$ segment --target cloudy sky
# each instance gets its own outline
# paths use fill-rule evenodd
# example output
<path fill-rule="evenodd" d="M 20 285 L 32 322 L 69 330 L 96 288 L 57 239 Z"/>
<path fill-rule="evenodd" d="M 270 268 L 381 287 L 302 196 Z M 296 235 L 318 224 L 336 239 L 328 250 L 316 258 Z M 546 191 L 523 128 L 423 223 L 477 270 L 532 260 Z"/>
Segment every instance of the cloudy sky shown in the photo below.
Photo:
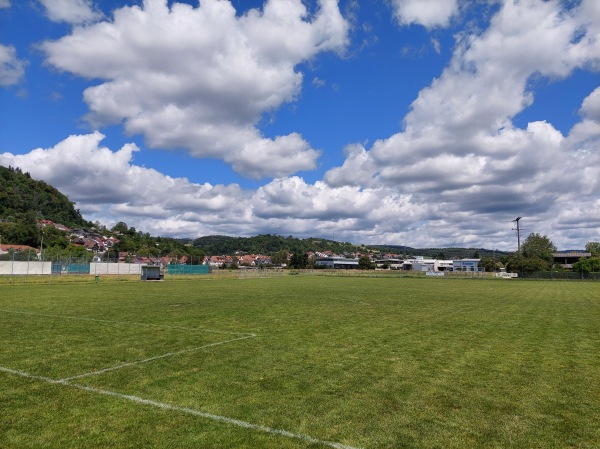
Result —
<path fill-rule="evenodd" d="M 330 238 L 360 244 L 394 244 L 421 247 L 466 246 L 516 250 L 514 219 L 520 215 L 524 237 L 534 231 L 548 236 L 559 249 L 582 249 L 587 241 L 600 241 L 600 2 L 596 0 L 207 0 L 0 0 L 0 165 L 18 167 L 55 186 L 76 203 L 86 219 L 111 226 L 120 221 L 152 235 L 194 237 L 213 234 L 247 236 L 263 233 Z"/>

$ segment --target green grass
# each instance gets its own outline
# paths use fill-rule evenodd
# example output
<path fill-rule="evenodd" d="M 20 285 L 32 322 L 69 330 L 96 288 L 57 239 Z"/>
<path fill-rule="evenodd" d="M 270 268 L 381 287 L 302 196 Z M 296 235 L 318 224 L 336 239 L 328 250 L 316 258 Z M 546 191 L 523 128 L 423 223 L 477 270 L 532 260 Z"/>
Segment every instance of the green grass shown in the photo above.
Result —
<path fill-rule="evenodd" d="M 371 448 L 591 448 L 600 447 L 600 284 L 589 282 L 540 282 L 444 279 L 292 276 L 270 279 L 184 280 L 160 283 L 120 282 L 0 285 L 0 447 L 13 448 L 318 448 L 321 444 L 195 415 L 189 409 L 352 447 Z M 186 409 L 167 409 L 128 400 L 126 395 Z M 116 366 L 120 368 L 57 383 L 51 382 Z M 140 363 L 127 364 L 167 354 L 173 355 Z"/>

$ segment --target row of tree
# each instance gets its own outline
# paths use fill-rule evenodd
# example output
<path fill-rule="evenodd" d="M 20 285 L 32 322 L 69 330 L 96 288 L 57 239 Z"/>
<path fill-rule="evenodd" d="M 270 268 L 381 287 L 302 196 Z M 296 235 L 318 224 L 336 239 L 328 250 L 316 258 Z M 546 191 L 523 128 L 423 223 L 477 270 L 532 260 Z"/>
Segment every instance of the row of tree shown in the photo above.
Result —
<path fill-rule="evenodd" d="M 562 269 L 555 264 L 553 255 L 557 250 L 555 246 L 547 236 L 536 233 L 531 233 L 522 244 L 519 252 L 501 256 L 497 259 L 488 257 L 481 260 L 480 266 L 484 267 L 488 271 L 496 271 L 503 267 L 510 272 L 541 272 Z M 581 259 L 573 265 L 572 270 L 579 272 L 600 272 L 600 242 L 587 242 L 585 252 L 591 253 L 591 257 Z"/>
<path fill-rule="evenodd" d="M 554 254 L 557 250 L 554 244 L 547 236 L 532 232 L 521 245 L 520 252 L 500 254 L 498 258 L 494 257 L 485 257 L 481 259 L 480 266 L 488 272 L 493 272 L 503 268 L 510 272 L 543 272 L 562 269 L 554 263 Z M 583 258 L 574 264 L 572 269 L 577 272 L 594 273 L 600 272 L 600 242 L 587 242 L 585 251 L 592 254 L 590 258 Z M 300 252 L 293 254 L 289 263 L 290 268 L 306 268 L 313 267 L 313 263 L 308 258 L 307 254 Z M 364 255 L 359 258 L 359 269 L 374 269 L 374 264 L 368 256 Z M 274 259 L 279 264 L 285 260 Z M 471 257 L 479 258 L 477 253 Z"/>

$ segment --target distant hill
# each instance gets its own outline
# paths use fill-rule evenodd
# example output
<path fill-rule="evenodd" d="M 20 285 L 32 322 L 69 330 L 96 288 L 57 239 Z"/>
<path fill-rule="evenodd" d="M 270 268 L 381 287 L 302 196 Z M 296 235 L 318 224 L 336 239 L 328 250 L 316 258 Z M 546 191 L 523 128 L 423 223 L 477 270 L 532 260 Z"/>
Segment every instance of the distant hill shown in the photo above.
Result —
<path fill-rule="evenodd" d="M 499 257 L 509 253 L 481 248 L 414 248 L 406 246 L 388 245 L 354 245 L 350 243 L 339 242 L 326 239 L 314 238 L 301 239 L 290 236 L 286 237 L 275 235 L 266 234 L 253 237 L 233 237 L 218 235 L 201 237 L 193 240 L 193 246 L 202 249 L 206 254 L 219 255 L 224 254 L 233 255 L 239 252 L 258 254 L 273 254 L 280 251 L 297 252 L 321 252 L 330 251 L 335 254 L 344 254 L 358 252 L 378 252 L 382 254 L 397 254 L 401 256 L 419 256 L 448 259 L 459 258 L 486 258 Z"/>
<path fill-rule="evenodd" d="M 461 248 L 457 247 L 443 248 L 414 248 L 405 246 L 387 245 L 375 245 L 372 247 L 384 253 L 390 253 L 404 255 L 408 255 L 428 257 L 443 259 L 474 258 L 492 258 L 510 254 L 509 252 L 479 248 Z"/>
<path fill-rule="evenodd" d="M 193 246 L 201 249 L 207 254 L 218 255 L 225 254 L 232 255 L 237 252 L 241 252 L 249 254 L 273 254 L 280 251 L 295 252 L 319 252 L 330 251 L 337 254 L 349 253 L 359 251 L 364 251 L 364 247 L 345 242 L 338 242 L 326 239 L 314 238 L 301 239 L 290 236 L 286 237 L 268 234 L 251 237 L 234 237 L 218 235 L 208 236 L 197 238 L 193 240 Z"/>
<path fill-rule="evenodd" d="M 3 237 L 3 241 L 18 244 L 37 246 L 38 233 L 37 220 L 45 219 L 71 227 L 82 227 L 90 225 L 83 218 L 72 202 L 66 196 L 50 185 L 42 181 L 34 180 L 28 173 L 24 173 L 18 168 L 0 166 L 0 233 Z"/>

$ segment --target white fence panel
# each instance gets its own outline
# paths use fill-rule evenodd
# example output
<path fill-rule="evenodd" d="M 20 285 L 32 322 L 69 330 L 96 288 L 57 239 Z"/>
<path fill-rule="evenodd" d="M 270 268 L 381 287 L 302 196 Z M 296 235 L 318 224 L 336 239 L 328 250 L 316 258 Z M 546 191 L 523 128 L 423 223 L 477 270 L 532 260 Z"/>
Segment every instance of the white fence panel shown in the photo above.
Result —
<path fill-rule="evenodd" d="M 90 266 L 90 274 L 95 275 L 141 275 L 141 264 L 125 263 L 100 263 L 92 263 Z"/>
<path fill-rule="evenodd" d="M 51 262 L 33 261 L 0 261 L 0 275 L 34 275 L 51 274 Z"/>
<path fill-rule="evenodd" d="M 48 261 L 44 262 L 40 261 L 0 261 L 0 275 L 48 275 L 52 274 L 52 262 Z M 141 275 L 141 264 L 117 263 L 92 263 L 88 274 L 93 275 Z M 77 273 L 81 275 L 86 273 Z"/>

